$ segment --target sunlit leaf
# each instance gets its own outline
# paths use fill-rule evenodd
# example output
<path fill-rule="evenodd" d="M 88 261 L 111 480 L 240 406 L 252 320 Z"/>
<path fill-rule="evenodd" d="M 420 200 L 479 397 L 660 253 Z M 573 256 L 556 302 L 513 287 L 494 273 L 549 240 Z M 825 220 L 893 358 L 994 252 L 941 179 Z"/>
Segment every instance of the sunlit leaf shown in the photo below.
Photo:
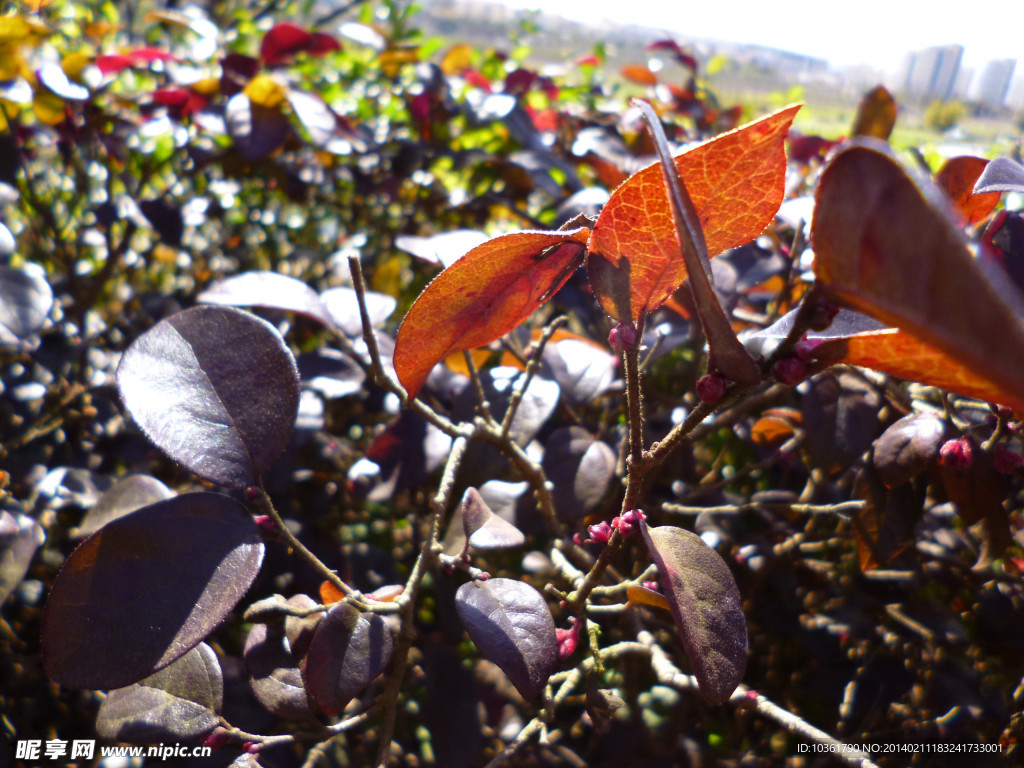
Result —
<path fill-rule="evenodd" d="M 464 494 L 458 511 L 461 516 L 463 531 L 471 546 L 478 549 L 501 549 L 521 546 L 525 540 L 524 534 L 512 524 L 494 514 L 476 489 L 470 486 Z"/>
<path fill-rule="evenodd" d="M 158 671 L 187 653 L 218 626 L 248 590 L 262 563 L 263 545 L 258 527 L 242 505 L 229 497 L 205 492 L 179 496 L 144 508 L 107 524 L 73 552 L 56 578 L 43 615 L 42 641 L 45 670 L 50 678 L 69 688 L 108 689 L 128 686 Z"/>
<path fill-rule="evenodd" d="M 861 140 L 838 152 L 823 172 L 819 185 L 812 230 L 817 278 L 837 299 L 902 330 L 940 353 L 924 365 L 942 365 L 941 355 L 954 360 L 961 368 L 958 377 L 975 389 L 999 393 L 989 399 L 1019 408 L 1024 398 L 1024 301 L 1001 269 L 983 252 L 973 258 L 963 235 L 946 210 L 945 197 L 925 180 L 916 184 L 892 156 L 887 147 Z M 931 378 L 918 378 L 928 384 L 946 385 Z"/>
<path fill-rule="evenodd" d="M 979 193 L 1016 191 L 1024 194 L 1024 167 L 1010 159 L 1005 157 L 999 157 L 988 163 L 975 185 L 974 192 Z"/>
<path fill-rule="evenodd" d="M 207 644 L 201 643 L 178 660 L 152 675 L 130 686 L 110 691 L 100 706 L 96 721 L 96 731 L 101 738 L 130 743 L 150 743 L 175 740 L 195 739 L 210 731 L 220 723 L 219 714 L 223 705 L 224 680 L 217 656 Z"/>
<path fill-rule="evenodd" d="M 538 591 L 524 582 L 505 578 L 492 578 L 485 581 L 472 581 L 462 585 L 456 595 L 456 608 L 470 638 L 483 655 L 502 670 L 525 699 L 532 700 L 540 694 L 557 663 L 558 653 L 554 622 L 546 602 Z"/>
<path fill-rule="evenodd" d="M 641 531 L 659 572 L 660 581 L 683 643 L 693 673 L 697 678 L 701 694 L 713 705 L 727 701 L 742 679 L 746 664 L 747 646 L 747 633 L 739 592 L 731 572 L 721 556 L 694 533 L 672 526 L 650 528 L 642 523 Z"/>
<path fill-rule="evenodd" d="M 74 537 L 82 537 L 90 535 L 108 523 L 144 507 L 173 497 L 175 493 L 157 479 L 147 475 L 131 475 L 121 480 L 103 494 L 89 511 L 79 527 L 72 532 Z"/>
<path fill-rule="evenodd" d="M 202 477 L 237 489 L 253 485 L 258 475 L 268 469 L 290 440 L 298 408 L 299 380 L 295 362 L 279 333 L 268 323 L 238 309 L 216 307 L 198 307 L 170 316 L 136 339 L 122 356 L 116 378 L 126 408 L 148 437 L 169 456 Z"/>
<path fill-rule="evenodd" d="M 936 174 L 935 181 L 945 191 L 969 224 L 975 224 L 986 218 L 994 209 L 1000 198 L 999 192 L 975 193 L 973 188 L 989 162 L 981 157 L 961 156 L 948 159 Z"/>
<path fill-rule="evenodd" d="M 329 327 L 333 325 L 331 317 L 318 294 L 304 282 L 279 273 L 266 271 L 255 271 L 241 274 L 215 283 L 198 295 L 197 301 L 208 304 L 241 307 L 258 307 L 298 313 L 311 318 Z"/>
<path fill-rule="evenodd" d="M 438 276 L 420 295 L 404 319 L 396 339 L 394 366 L 400 380 L 411 396 L 419 391 L 433 366 L 452 353 L 488 344 L 518 326 L 564 284 L 581 261 L 589 230 L 581 228 L 564 232 L 520 232 L 497 237 L 473 249 Z"/>
<path fill-rule="evenodd" d="M 685 281 L 687 274 L 660 166 L 655 164 L 634 175 L 615 191 L 601 213 L 589 243 L 588 271 L 595 293 L 605 311 L 618 320 L 635 320 L 656 308 Z M 759 235 L 780 207 L 784 192 L 786 163 L 784 145 L 786 133 L 799 107 L 794 105 L 676 156 L 675 164 L 699 215 L 709 256 L 744 243 Z"/>
<path fill-rule="evenodd" d="M 896 103 L 889 91 L 883 86 L 879 85 L 867 93 L 860 101 L 851 133 L 852 136 L 867 136 L 884 141 L 888 141 L 896 121 L 897 111 Z"/>
<path fill-rule="evenodd" d="M 603 498 L 615 473 L 617 458 L 615 451 L 605 443 L 596 439 L 582 427 L 575 426 L 556 429 L 546 440 L 542 466 L 548 479 L 554 484 L 553 495 L 556 510 L 560 518 L 570 521 L 582 518 L 594 510 Z"/>
<path fill-rule="evenodd" d="M 20 514 L 14 515 L 4 510 L 0 510 L 0 604 L 17 588 L 22 581 L 37 549 L 45 541 L 45 531 L 38 521 L 28 515 Z"/>
<path fill-rule="evenodd" d="M 946 426 L 943 420 L 934 414 L 911 414 L 899 420 L 886 429 L 874 443 L 872 461 L 885 485 L 890 488 L 907 482 L 923 472 L 937 460 L 946 435 Z"/>
<path fill-rule="evenodd" d="M 347 603 L 337 603 L 319 623 L 309 648 L 303 668 L 303 677 L 307 690 L 327 715 L 340 715 L 351 700 L 361 693 L 389 664 L 393 650 L 393 643 L 389 629 L 380 614 L 363 614 Z"/>
<path fill-rule="evenodd" d="M 34 265 L 32 269 L 18 269 L 6 266 L 0 266 L 0 344 L 15 344 L 36 334 L 44 325 L 54 302 L 53 292 L 41 269 Z"/>

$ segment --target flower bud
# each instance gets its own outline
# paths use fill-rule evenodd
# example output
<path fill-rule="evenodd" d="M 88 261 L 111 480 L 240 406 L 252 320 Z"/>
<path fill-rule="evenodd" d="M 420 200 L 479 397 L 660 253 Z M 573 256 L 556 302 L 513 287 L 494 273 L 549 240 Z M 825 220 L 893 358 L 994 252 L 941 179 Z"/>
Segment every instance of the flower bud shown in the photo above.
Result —
<path fill-rule="evenodd" d="M 724 396 L 728 382 L 722 375 L 714 374 L 708 374 L 699 379 L 696 385 L 696 391 L 699 398 L 703 403 L 712 404 L 718 401 Z"/>
<path fill-rule="evenodd" d="M 973 457 L 973 451 L 971 443 L 965 436 L 960 438 L 948 440 L 941 448 L 939 454 L 939 464 L 962 470 L 970 467 Z"/>
<path fill-rule="evenodd" d="M 610 331 L 608 339 L 611 348 L 617 352 L 623 352 L 634 347 L 637 341 L 637 332 L 634 326 L 630 323 L 621 322 Z"/>
<path fill-rule="evenodd" d="M 613 533 L 613 529 L 605 520 L 595 525 L 589 526 L 588 531 L 589 537 L 586 541 L 601 544 L 606 544 L 610 539 Z"/>
<path fill-rule="evenodd" d="M 781 383 L 794 386 L 803 381 L 807 374 L 806 367 L 804 363 L 796 357 L 786 357 L 779 360 L 774 364 L 773 371 L 774 375 Z"/>

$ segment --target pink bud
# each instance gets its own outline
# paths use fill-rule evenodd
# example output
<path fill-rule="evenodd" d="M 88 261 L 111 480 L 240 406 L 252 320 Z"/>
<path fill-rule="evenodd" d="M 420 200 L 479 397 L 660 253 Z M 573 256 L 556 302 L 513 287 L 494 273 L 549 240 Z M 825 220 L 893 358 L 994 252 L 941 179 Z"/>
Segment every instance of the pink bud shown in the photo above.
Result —
<path fill-rule="evenodd" d="M 644 513 L 638 509 L 633 509 L 626 512 L 621 516 L 615 517 L 612 522 L 612 527 L 619 531 L 620 534 L 625 537 L 630 535 L 636 528 L 639 524 L 640 520 L 646 520 Z"/>
<path fill-rule="evenodd" d="M 786 357 L 777 361 L 773 368 L 773 372 L 776 378 L 782 383 L 793 386 L 798 384 L 803 381 L 806 376 L 806 367 L 804 363 L 796 357 Z"/>
<path fill-rule="evenodd" d="M 810 313 L 808 324 L 813 330 L 822 331 L 828 328 L 832 323 L 839 311 L 839 307 L 826 299 L 820 299 L 812 309 Z"/>
<path fill-rule="evenodd" d="M 589 538 L 586 540 L 594 543 L 605 544 L 610 540 L 613 530 L 611 526 L 605 521 L 603 521 L 595 525 L 590 526 L 588 529 Z"/>
<path fill-rule="evenodd" d="M 209 747 L 214 752 L 227 743 L 228 739 L 227 731 L 223 728 L 217 727 L 207 734 L 203 740 L 203 745 Z"/>
<path fill-rule="evenodd" d="M 1024 463 L 1024 456 L 1016 452 L 1010 450 L 999 444 L 995 449 L 993 458 L 995 468 L 1000 472 L 1006 474 L 1011 474 Z"/>
<path fill-rule="evenodd" d="M 818 338 L 808 338 L 805 336 L 793 346 L 793 351 L 798 360 L 805 364 L 811 362 L 814 356 L 813 351 L 815 348 L 823 343 L 824 339 Z"/>
<path fill-rule="evenodd" d="M 242 748 L 244 753 L 253 754 L 258 754 L 260 750 L 262 745 L 258 742 L 246 742 Z"/>
<path fill-rule="evenodd" d="M 649 580 L 641 582 L 641 586 L 642 586 L 652 591 L 660 592 L 660 585 L 657 581 Z"/>
<path fill-rule="evenodd" d="M 267 515 L 260 515 L 252 517 L 254 521 L 263 532 L 272 535 L 277 533 L 277 526 L 271 517 Z"/>
<path fill-rule="evenodd" d="M 244 493 L 247 500 L 253 501 L 260 498 L 261 494 L 260 489 L 255 486 L 250 486 L 245 489 Z"/>
<path fill-rule="evenodd" d="M 568 659 L 575 651 L 578 645 L 579 637 L 579 627 L 580 623 L 578 617 L 574 616 L 569 619 L 571 625 L 569 629 L 556 628 L 556 639 L 558 650 L 558 656 L 560 660 Z"/>
<path fill-rule="evenodd" d="M 634 347 L 637 341 L 637 332 L 632 323 L 627 323 L 621 322 L 610 331 L 608 339 L 609 343 L 613 350 L 619 352 L 623 352 Z"/>
<path fill-rule="evenodd" d="M 725 393 L 728 382 L 722 375 L 714 374 L 708 374 L 699 379 L 696 385 L 696 391 L 699 398 L 703 403 L 712 404 L 721 399 Z"/>
<path fill-rule="evenodd" d="M 965 437 L 949 440 L 941 447 L 939 455 L 939 463 L 946 466 L 961 470 L 968 468 L 972 462 L 972 447 L 970 441 Z"/>

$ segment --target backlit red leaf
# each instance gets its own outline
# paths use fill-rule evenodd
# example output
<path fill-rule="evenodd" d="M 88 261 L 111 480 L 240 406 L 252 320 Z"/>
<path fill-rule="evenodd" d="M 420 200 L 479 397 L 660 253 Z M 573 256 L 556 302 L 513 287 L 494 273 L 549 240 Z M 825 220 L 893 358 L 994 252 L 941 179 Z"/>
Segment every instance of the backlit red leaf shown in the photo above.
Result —
<path fill-rule="evenodd" d="M 659 306 L 685 281 L 687 274 L 661 170 L 657 163 L 632 176 L 614 192 L 601 213 L 589 243 L 588 271 L 594 290 L 604 310 L 618 320 L 634 320 Z M 675 162 L 701 220 L 709 256 L 744 243 L 759 235 L 779 208 L 784 195 L 786 163 L 784 145 L 786 134 L 799 106 L 791 106 L 676 156 Z"/>
<path fill-rule="evenodd" d="M 485 345 L 514 329 L 561 287 L 581 261 L 589 229 L 580 229 L 562 232 L 519 232 L 498 237 L 477 246 L 439 275 L 416 300 L 400 327 L 395 345 L 394 366 L 399 379 L 412 397 L 419 391 L 433 366 L 450 354 Z"/>
<path fill-rule="evenodd" d="M 849 305 L 901 329 L 903 336 L 884 330 L 887 352 L 882 357 L 851 339 L 846 354 L 868 359 L 860 364 L 887 370 L 889 364 L 905 368 L 901 375 L 1019 408 L 1024 402 L 1024 303 L 1016 288 L 985 253 L 973 257 L 941 194 L 925 180 L 916 184 L 884 145 L 859 139 L 833 157 L 820 178 L 812 230 L 817 278 L 835 297 Z"/>
<path fill-rule="evenodd" d="M 935 180 L 938 185 L 947 192 L 959 211 L 964 215 L 970 224 L 975 224 L 986 218 L 999 202 L 1000 192 L 974 193 L 973 187 L 989 162 L 985 159 L 971 156 L 961 156 L 947 160 L 936 175 Z"/>

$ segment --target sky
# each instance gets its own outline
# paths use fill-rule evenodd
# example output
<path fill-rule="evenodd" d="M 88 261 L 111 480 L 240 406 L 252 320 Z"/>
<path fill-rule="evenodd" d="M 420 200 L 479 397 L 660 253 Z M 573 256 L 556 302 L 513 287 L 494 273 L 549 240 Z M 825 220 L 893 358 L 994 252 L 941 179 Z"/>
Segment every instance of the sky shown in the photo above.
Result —
<path fill-rule="evenodd" d="M 942 0 L 865 0 L 830 3 L 824 0 L 642 0 L 500 0 L 510 7 L 539 9 L 549 13 L 579 20 L 598 19 L 662 28 L 688 36 L 762 45 L 827 59 L 837 66 L 867 64 L 889 73 L 897 69 L 906 52 L 936 45 L 959 44 L 965 47 L 963 66 L 976 68 L 991 59 L 1018 58 L 1017 76 L 1024 74 L 1024 0 L 977 0 L 973 2 Z"/>

